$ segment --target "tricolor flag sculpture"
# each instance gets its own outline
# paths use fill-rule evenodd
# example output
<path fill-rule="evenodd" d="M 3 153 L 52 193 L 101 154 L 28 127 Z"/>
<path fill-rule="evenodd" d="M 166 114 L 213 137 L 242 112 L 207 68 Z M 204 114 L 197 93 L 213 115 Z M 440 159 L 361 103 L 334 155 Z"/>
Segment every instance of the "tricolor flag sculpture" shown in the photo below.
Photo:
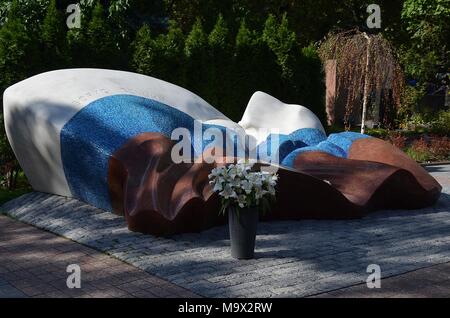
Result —
<path fill-rule="evenodd" d="M 218 215 L 219 201 L 208 182 L 208 174 L 217 163 L 203 160 L 209 144 L 205 132 L 211 127 L 223 133 L 223 155 L 226 159 L 247 156 L 278 168 L 277 201 L 272 211 L 265 219 L 350 218 L 362 217 L 368 212 L 385 208 L 413 209 L 433 204 L 440 195 L 441 187 L 424 169 L 400 150 L 385 141 L 357 133 L 345 132 L 327 136 L 318 118 L 304 106 L 288 105 L 262 92 L 257 92 L 252 96 L 241 121 L 235 123 L 198 96 L 178 86 L 150 77 L 127 72 L 95 69 L 69 69 L 40 74 L 11 86 L 4 92 L 4 112 L 7 135 L 19 162 L 34 189 L 38 191 L 76 198 L 99 208 L 124 215 L 131 230 L 159 235 L 202 230 L 225 221 Z M 174 160 L 172 151 L 177 143 L 173 138 L 178 128 L 191 133 L 191 148 L 182 150 L 183 161 Z M 216 156 L 220 151 L 208 151 Z"/>

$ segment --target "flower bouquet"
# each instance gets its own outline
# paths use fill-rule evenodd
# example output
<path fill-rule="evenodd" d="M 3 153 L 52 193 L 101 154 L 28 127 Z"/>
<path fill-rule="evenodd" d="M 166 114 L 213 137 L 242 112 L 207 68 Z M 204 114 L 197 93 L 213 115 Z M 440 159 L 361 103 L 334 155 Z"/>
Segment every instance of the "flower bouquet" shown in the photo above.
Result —
<path fill-rule="evenodd" d="M 275 199 L 278 175 L 274 173 L 266 171 L 255 171 L 254 167 L 254 163 L 242 160 L 235 164 L 226 165 L 214 168 L 209 176 L 210 182 L 213 186 L 214 191 L 218 192 L 221 199 L 221 206 L 220 213 L 224 214 L 228 212 L 232 256 L 241 259 L 246 259 L 253 258 L 259 210 L 265 213 L 269 211 L 271 204 Z"/>

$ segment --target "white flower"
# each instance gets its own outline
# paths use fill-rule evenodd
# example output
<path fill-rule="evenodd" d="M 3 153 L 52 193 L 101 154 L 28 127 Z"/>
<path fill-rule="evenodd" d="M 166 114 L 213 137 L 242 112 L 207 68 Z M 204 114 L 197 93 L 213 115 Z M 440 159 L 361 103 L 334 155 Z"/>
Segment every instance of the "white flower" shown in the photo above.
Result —
<path fill-rule="evenodd" d="M 252 190 L 253 186 L 248 180 L 242 180 L 241 183 L 241 188 L 246 192 L 244 193 L 250 194 Z"/>
<path fill-rule="evenodd" d="M 218 191 L 222 191 L 223 190 L 223 186 L 221 182 L 216 182 L 214 185 L 213 191 L 218 192 Z"/>
<path fill-rule="evenodd" d="M 265 190 L 260 186 L 257 185 L 254 187 L 255 191 L 255 197 L 257 200 L 261 199 L 264 195 L 268 193 L 269 192 Z"/>
<path fill-rule="evenodd" d="M 224 168 L 225 167 L 217 167 L 213 169 L 212 169 L 210 174 L 208 175 L 209 179 L 211 179 L 221 176 L 223 172 Z"/>
<path fill-rule="evenodd" d="M 237 165 L 235 169 L 236 169 L 236 172 L 239 177 L 243 177 L 247 175 L 247 170 L 246 170 L 244 165 Z"/>
<path fill-rule="evenodd" d="M 230 187 L 237 188 L 239 189 L 241 185 L 241 180 L 239 178 L 235 177 L 235 178 L 230 180 L 229 183 L 232 186 Z"/>
<path fill-rule="evenodd" d="M 256 172 L 252 171 L 253 163 L 243 160 L 239 160 L 237 164 L 231 164 L 227 166 L 215 167 L 208 176 L 210 182 L 213 186 L 213 190 L 226 200 L 228 200 L 227 204 L 236 205 L 242 208 L 246 207 L 250 203 L 258 205 L 260 201 L 260 199 L 267 195 L 275 196 L 276 192 L 275 187 L 277 183 L 278 177 L 277 175 L 266 171 L 260 172 Z"/>
<path fill-rule="evenodd" d="M 271 172 L 266 171 L 262 171 L 261 174 L 263 180 L 268 183 L 275 182 L 278 180 L 278 175 L 270 173 Z"/>
<path fill-rule="evenodd" d="M 249 173 L 246 177 L 247 180 L 251 183 L 255 185 L 261 186 L 262 185 L 261 174 L 256 172 L 252 172 L 254 173 Z"/>
<path fill-rule="evenodd" d="M 229 169 L 228 170 L 228 176 L 232 179 L 234 179 L 239 173 L 238 168 L 234 165 L 230 165 Z"/>
<path fill-rule="evenodd" d="M 223 190 L 218 194 L 222 196 L 226 199 L 238 197 L 236 193 L 229 184 L 226 184 Z"/>

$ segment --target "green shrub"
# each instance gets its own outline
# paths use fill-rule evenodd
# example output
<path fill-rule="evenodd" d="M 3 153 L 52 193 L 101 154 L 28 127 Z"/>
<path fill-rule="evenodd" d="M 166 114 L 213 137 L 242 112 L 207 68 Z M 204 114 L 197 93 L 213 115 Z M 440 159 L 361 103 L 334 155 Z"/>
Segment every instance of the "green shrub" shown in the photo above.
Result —
<path fill-rule="evenodd" d="M 389 135 L 389 130 L 382 128 L 374 128 L 372 129 L 367 129 L 365 133 L 370 136 L 382 139 L 386 139 Z"/>
<path fill-rule="evenodd" d="M 395 132 L 397 133 L 390 133 L 388 137 L 389 142 L 398 148 L 402 150 L 404 150 L 406 147 L 408 140 L 408 139 L 405 135 Z"/>
<path fill-rule="evenodd" d="M 9 144 L 4 127 L 3 114 L 0 113 L 0 188 L 5 188 L 10 190 L 15 188 L 17 184 L 17 179 L 20 169 L 20 167 L 16 159 L 13 151 Z"/>
<path fill-rule="evenodd" d="M 406 149 L 406 153 L 413 159 L 416 161 L 421 162 L 426 162 L 432 160 L 433 157 L 431 152 L 430 152 L 428 148 L 428 143 L 427 145 L 426 141 L 422 138 L 419 139 L 414 141 L 410 147 Z"/>
<path fill-rule="evenodd" d="M 424 86 L 410 87 L 412 86 L 406 86 L 403 92 L 400 106 L 397 110 L 396 117 L 396 123 L 399 128 L 403 129 L 407 129 L 406 124 L 407 126 L 410 116 L 419 111 L 418 106 L 421 100 L 425 95 L 426 91 Z"/>
<path fill-rule="evenodd" d="M 430 131 L 435 134 L 442 135 L 450 136 L 450 110 L 446 110 L 448 111 L 440 111 L 436 117 L 437 118 L 433 121 L 431 123 Z"/>
<path fill-rule="evenodd" d="M 430 151 L 433 155 L 435 160 L 450 160 L 450 138 L 446 136 L 444 137 L 432 137 L 430 143 Z"/>
<path fill-rule="evenodd" d="M 439 111 L 438 113 L 428 112 L 418 112 L 411 115 L 406 118 L 402 123 L 401 128 L 411 134 L 419 134 L 428 133 L 440 135 L 444 136 L 446 135 L 450 135 L 450 111 L 448 110 L 446 111 Z"/>
<path fill-rule="evenodd" d="M 431 136 L 427 141 L 422 137 L 413 141 L 410 146 L 406 150 L 406 152 L 410 157 L 419 162 L 450 160 L 450 138 L 446 136 Z"/>

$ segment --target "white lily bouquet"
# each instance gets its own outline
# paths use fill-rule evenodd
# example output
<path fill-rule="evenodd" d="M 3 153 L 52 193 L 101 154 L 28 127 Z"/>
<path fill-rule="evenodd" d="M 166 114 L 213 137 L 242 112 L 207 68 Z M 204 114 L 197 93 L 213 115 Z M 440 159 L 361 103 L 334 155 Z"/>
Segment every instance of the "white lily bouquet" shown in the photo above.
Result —
<path fill-rule="evenodd" d="M 236 208 L 236 211 L 239 213 L 240 208 L 252 208 L 256 207 L 261 209 L 263 213 L 267 212 L 270 208 L 270 203 L 274 201 L 276 192 L 275 188 L 278 180 L 278 175 L 267 171 L 253 171 L 254 164 L 247 161 L 240 160 L 237 164 L 231 164 L 227 166 L 221 166 L 213 169 L 209 175 L 210 183 L 214 186 L 213 190 L 219 193 L 222 199 L 222 205 L 220 213 L 224 215 L 228 208 Z"/>

